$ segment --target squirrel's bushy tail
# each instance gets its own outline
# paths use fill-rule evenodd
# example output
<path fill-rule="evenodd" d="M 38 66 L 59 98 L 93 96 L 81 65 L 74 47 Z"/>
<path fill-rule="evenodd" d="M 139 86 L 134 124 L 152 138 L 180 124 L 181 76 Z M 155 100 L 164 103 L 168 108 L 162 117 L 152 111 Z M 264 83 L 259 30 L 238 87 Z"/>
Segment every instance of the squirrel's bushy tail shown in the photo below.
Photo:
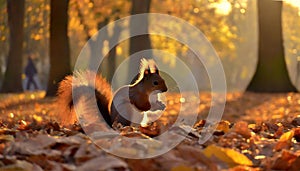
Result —
<path fill-rule="evenodd" d="M 74 109 L 74 105 L 76 105 L 76 111 L 81 115 L 86 118 L 95 120 L 95 113 L 101 112 L 102 116 L 107 124 L 111 126 L 111 121 L 109 112 L 109 108 L 112 98 L 112 91 L 109 83 L 101 76 L 91 71 L 78 71 L 71 76 L 67 76 L 64 80 L 60 82 L 58 90 L 58 97 L 57 101 L 59 112 L 60 119 L 63 124 L 72 124 L 77 121 L 77 117 Z M 96 109 L 94 103 L 96 99 L 97 106 Z M 72 85 L 73 87 L 73 93 L 72 90 Z M 92 118 L 87 118 L 90 116 Z"/>

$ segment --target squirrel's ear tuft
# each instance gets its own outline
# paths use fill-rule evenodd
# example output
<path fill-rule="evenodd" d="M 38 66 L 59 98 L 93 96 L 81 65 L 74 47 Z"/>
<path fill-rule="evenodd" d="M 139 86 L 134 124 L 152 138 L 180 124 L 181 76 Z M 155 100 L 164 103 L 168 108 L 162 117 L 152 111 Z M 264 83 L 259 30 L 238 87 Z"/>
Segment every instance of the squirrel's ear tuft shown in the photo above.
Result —
<path fill-rule="evenodd" d="M 144 72 L 144 76 L 145 75 L 151 74 L 151 71 L 149 66 Z"/>
<path fill-rule="evenodd" d="M 142 73 L 143 72 L 145 76 L 151 74 L 159 74 L 159 71 L 155 62 L 153 59 L 150 59 L 148 60 L 144 58 L 141 59 L 140 68 L 140 73 Z"/>
<path fill-rule="evenodd" d="M 159 75 L 159 71 L 157 65 L 155 65 L 155 73 Z"/>

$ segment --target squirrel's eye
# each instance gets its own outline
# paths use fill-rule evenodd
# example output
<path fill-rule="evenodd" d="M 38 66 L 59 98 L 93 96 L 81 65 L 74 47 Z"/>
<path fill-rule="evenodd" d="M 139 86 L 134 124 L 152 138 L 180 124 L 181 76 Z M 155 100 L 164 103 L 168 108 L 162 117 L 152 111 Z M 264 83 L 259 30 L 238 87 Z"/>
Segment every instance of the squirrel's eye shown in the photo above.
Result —
<path fill-rule="evenodd" d="M 158 85 L 158 81 L 154 81 L 153 84 L 154 85 Z"/>

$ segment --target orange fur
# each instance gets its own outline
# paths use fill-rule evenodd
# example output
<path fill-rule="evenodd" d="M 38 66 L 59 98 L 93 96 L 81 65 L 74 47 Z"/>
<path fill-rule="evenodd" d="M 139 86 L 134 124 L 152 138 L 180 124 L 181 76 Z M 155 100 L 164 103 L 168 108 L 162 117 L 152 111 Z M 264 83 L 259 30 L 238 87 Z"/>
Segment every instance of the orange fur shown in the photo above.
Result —
<path fill-rule="evenodd" d="M 89 71 L 84 71 L 80 72 L 76 72 L 73 76 L 67 76 L 64 80 L 60 82 L 58 92 L 58 97 L 57 101 L 59 118 L 58 118 L 64 125 L 73 124 L 77 119 L 76 114 L 73 109 L 72 88 L 73 85 L 73 89 L 80 88 L 90 88 L 100 93 L 95 93 L 98 103 L 98 107 L 104 110 L 104 115 L 109 115 L 109 109 L 110 103 L 112 99 L 112 91 L 110 85 L 106 80 L 106 79 L 99 75 L 93 72 Z M 91 96 L 91 94 L 81 94 L 87 97 Z M 95 78 L 95 83 L 93 83 L 93 78 Z M 93 93 L 95 92 L 90 92 Z"/>

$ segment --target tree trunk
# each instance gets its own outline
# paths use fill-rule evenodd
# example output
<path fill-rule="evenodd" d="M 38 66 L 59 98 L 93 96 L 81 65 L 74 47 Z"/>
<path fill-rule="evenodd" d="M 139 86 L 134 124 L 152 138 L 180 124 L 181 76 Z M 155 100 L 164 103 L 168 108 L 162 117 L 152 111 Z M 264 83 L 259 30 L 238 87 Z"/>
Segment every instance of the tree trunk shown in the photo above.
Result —
<path fill-rule="evenodd" d="M 10 42 L 8 55 L 6 72 L 5 72 L 3 85 L 2 90 L 2 92 L 21 92 L 23 91 L 22 84 L 22 66 L 23 36 L 24 35 L 23 30 L 24 30 L 23 25 L 24 24 L 25 2 L 24 0 L 7 0 L 8 23 L 9 25 L 10 32 L 9 34 L 10 38 Z"/>
<path fill-rule="evenodd" d="M 114 74 L 114 73 L 116 69 L 116 62 L 117 46 L 119 45 L 117 45 L 113 47 L 113 43 L 117 42 L 120 36 L 121 30 L 121 26 L 116 22 L 114 26 L 113 35 L 111 37 L 109 41 L 109 48 L 110 50 L 108 56 L 108 66 L 109 66 L 107 74 L 107 79 L 110 83 L 112 81 Z M 118 19 L 119 18 L 115 19 L 118 20 Z"/>
<path fill-rule="evenodd" d="M 105 72 L 107 68 L 105 68 L 106 66 L 102 64 L 101 66 L 98 66 L 99 62 L 99 56 L 103 54 L 102 53 L 104 46 L 104 41 L 108 39 L 108 31 L 105 27 L 108 23 L 109 22 L 109 18 L 105 18 L 102 22 L 97 23 L 98 32 L 100 29 L 104 29 L 100 32 L 104 34 L 97 34 L 97 35 L 94 40 L 90 40 L 88 43 L 91 50 L 90 55 L 89 66 L 89 70 L 94 71 L 96 71 L 95 72 L 99 70 L 101 73 Z M 101 68 L 98 68 L 99 67 Z"/>
<path fill-rule="evenodd" d="M 68 6 L 69 0 L 51 0 L 50 5 L 51 10 L 50 11 L 50 70 L 50 74 L 48 82 L 47 96 L 52 96 L 56 95 L 58 84 L 63 78 L 71 72 L 70 67 L 70 52 L 68 34 Z"/>
<path fill-rule="evenodd" d="M 278 1 L 270 0 L 258 0 L 258 9 L 259 31 L 259 43 L 258 62 L 256 71 L 253 78 L 248 87 L 247 90 L 251 91 L 260 92 L 283 92 L 296 91 L 296 88 L 292 84 L 289 77 L 285 61 L 284 54 L 283 40 L 281 14 L 282 16 L 282 2 Z"/>
<path fill-rule="evenodd" d="M 130 38 L 130 50 L 129 54 L 132 55 L 137 52 L 149 49 L 151 49 L 151 43 L 149 34 L 144 34 L 146 35 L 141 35 L 133 37 Z M 132 15 L 144 13 L 149 13 L 151 0 L 132 0 L 131 16 Z M 152 54 L 150 53 L 146 55 L 148 56 L 137 56 L 133 58 L 130 59 L 129 73 L 129 77 L 137 74 L 139 66 L 139 62 L 141 58 L 151 58 Z M 130 34 L 133 35 L 134 30 L 137 29 L 144 30 L 146 33 L 148 29 L 148 19 L 142 20 L 143 21 L 136 20 L 132 20 L 131 18 L 130 23 Z"/>

